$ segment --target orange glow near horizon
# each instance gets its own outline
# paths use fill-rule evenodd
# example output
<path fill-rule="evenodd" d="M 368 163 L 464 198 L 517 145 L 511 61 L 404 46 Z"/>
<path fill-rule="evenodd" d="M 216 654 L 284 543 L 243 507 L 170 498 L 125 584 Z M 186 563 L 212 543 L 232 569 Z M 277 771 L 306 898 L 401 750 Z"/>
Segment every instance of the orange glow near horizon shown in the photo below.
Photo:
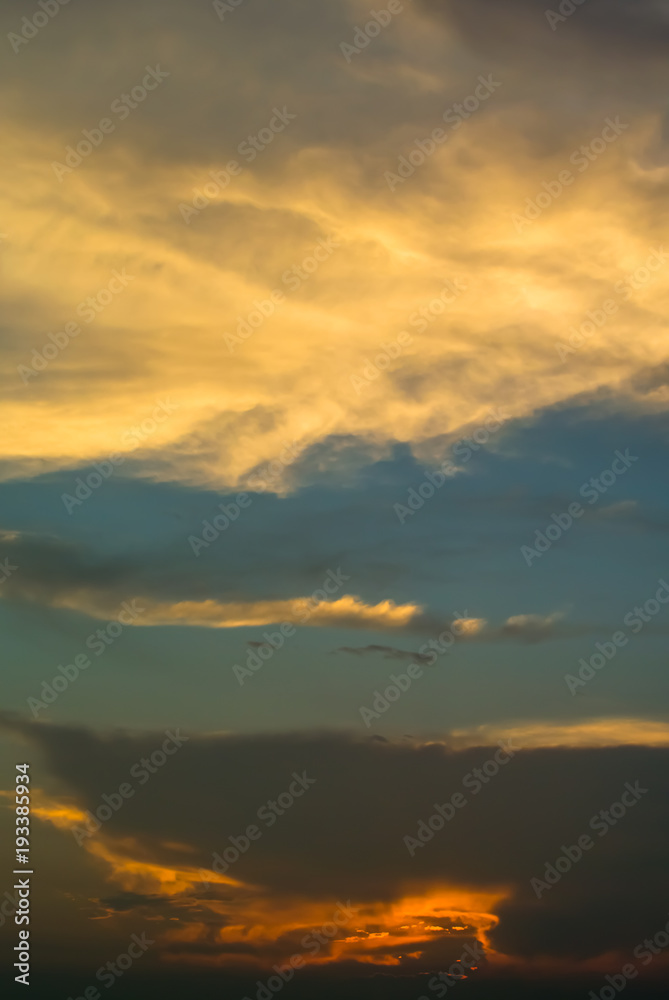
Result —
<path fill-rule="evenodd" d="M 324 935 L 322 949 L 306 951 L 301 944 L 307 937 L 313 945 L 322 928 L 334 927 L 333 917 L 340 912 L 340 902 L 313 900 L 288 896 L 268 898 L 261 888 L 204 869 L 147 862 L 143 857 L 147 849 L 132 837 L 111 840 L 102 830 L 81 845 L 105 866 L 107 880 L 125 892 L 162 897 L 167 907 L 174 906 L 174 916 L 156 918 L 165 921 L 160 943 L 169 949 L 162 957 L 165 962 L 203 967 L 252 968 L 259 974 L 276 963 L 288 962 L 292 955 L 301 955 L 306 966 L 326 966 L 355 961 L 364 966 L 402 970 L 405 961 L 420 962 L 425 945 L 438 937 L 466 941 L 476 938 L 485 948 L 487 962 L 498 969 L 506 968 L 527 978 L 558 975 L 564 971 L 560 962 L 550 957 L 523 958 L 521 966 L 517 957 L 495 951 L 488 934 L 499 922 L 494 910 L 514 892 L 512 887 L 497 886 L 485 889 L 449 885 L 409 886 L 405 895 L 391 902 L 351 902 L 356 914 L 338 923 L 338 936 Z M 85 823 L 86 813 L 72 803 L 50 798 L 35 788 L 33 816 L 65 832 Z M 584 960 L 573 960 L 574 971 L 585 974 L 603 974 L 622 959 L 614 952 Z M 212 922 L 201 918 L 203 912 L 220 917 L 221 924 L 214 932 L 214 942 L 226 947 L 222 954 L 211 954 Z M 170 843 L 162 846 L 185 853 L 192 849 L 187 845 Z M 655 973 L 661 972 L 669 962 L 661 957 L 656 960 Z M 116 912 L 109 910 L 90 919 L 111 919 Z M 8 798 L 14 793 L 0 790 L 0 798 Z M 255 947 L 252 959 L 247 953 L 249 943 Z M 180 952 L 178 945 L 189 944 L 189 951 Z M 225 889 L 225 895 L 217 899 L 216 890 Z"/>
<path fill-rule="evenodd" d="M 203 868 L 172 866 L 149 862 L 142 857 L 146 850 L 132 837 L 122 839 L 105 837 L 103 830 L 81 843 L 84 848 L 107 867 L 107 879 L 124 891 L 149 895 L 154 893 L 174 901 L 188 899 L 201 909 L 222 917 L 222 925 L 216 932 L 216 941 L 233 947 L 236 942 L 253 942 L 261 954 L 274 955 L 278 938 L 296 942 L 282 960 L 300 952 L 299 941 L 320 928 L 339 928 L 335 937 L 325 934 L 325 944 L 314 954 L 303 954 L 306 965 L 325 965 L 345 961 L 384 966 L 400 966 L 404 957 L 420 956 L 420 944 L 437 936 L 474 937 L 485 943 L 487 932 L 498 922 L 492 909 L 509 894 L 509 890 L 497 888 L 486 891 L 450 886 L 426 889 L 416 886 L 405 896 L 392 902 L 352 903 L 355 915 L 344 914 L 338 902 L 297 898 L 268 899 L 255 887 Z M 87 820 L 84 811 L 68 803 L 40 795 L 34 815 L 61 830 L 72 830 Z M 179 925 L 166 928 L 164 943 L 195 943 L 211 935 L 211 924 L 185 919 L 183 909 Z M 169 956 L 169 960 L 219 965 L 249 964 L 243 953 L 231 952 L 218 956 L 190 954 Z M 230 890 L 222 900 L 208 894 L 218 886 Z M 169 846 L 184 852 L 191 849 L 185 844 Z M 384 950 L 376 953 L 381 942 Z"/>

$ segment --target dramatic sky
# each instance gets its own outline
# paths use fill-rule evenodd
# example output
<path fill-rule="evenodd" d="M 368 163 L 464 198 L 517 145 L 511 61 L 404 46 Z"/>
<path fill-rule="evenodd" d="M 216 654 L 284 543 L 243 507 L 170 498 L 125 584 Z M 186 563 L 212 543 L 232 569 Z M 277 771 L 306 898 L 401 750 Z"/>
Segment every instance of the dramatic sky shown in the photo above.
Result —
<path fill-rule="evenodd" d="M 539 0 L 398 0 L 373 8 L 357 0 L 124 0 L 8 1 L 2 6 L 0 232 L 1 297 L 0 606 L 3 640 L 0 782 L 4 890 L 11 890 L 14 764 L 29 761 L 33 799 L 33 965 L 63 999 L 96 984 L 96 971 L 145 931 L 153 944 L 114 987 L 120 998 L 183 982 L 197 994 L 255 998 L 278 966 L 302 958 L 285 994 L 426 996 L 445 995 L 444 974 L 468 947 L 482 958 L 447 988 L 486 998 L 560 995 L 595 995 L 632 962 L 637 996 L 648 996 L 669 970 L 664 953 L 634 951 L 669 921 L 669 766 L 669 510 L 667 506 L 669 113 L 666 94 L 669 12 L 667 0 L 590 0 L 547 7 Z M 588 832 L 594 842 L 554 885 L 538 888 L 547 867 Z M 82 837 L 88 816 L 129 781 L 133 792 L 98 830 Z M 223 872 L 214 861 L 255 822 L 259 834 Z M 455 796 L 459 806 L 429 841 L 428 819 Z M 9 970 L 16 927 L 2 910 L 3 961 Z M 166 759 L 151 774 L 136 763 L 156 753 Z M 281 815 L 265 806 L 284 794 Z"/>

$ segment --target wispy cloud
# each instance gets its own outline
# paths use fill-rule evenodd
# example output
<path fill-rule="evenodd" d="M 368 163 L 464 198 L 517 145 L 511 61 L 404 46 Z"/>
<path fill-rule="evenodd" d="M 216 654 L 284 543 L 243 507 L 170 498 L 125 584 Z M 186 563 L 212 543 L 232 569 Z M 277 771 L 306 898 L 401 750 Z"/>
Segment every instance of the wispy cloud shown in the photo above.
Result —
<path fill-rule="evenodd" d="M 419 663 L 424 662 L 429 663 L 431 659 L 427 654 L 423 654 L 390 646 L 374 644 L 370 644 L 362 647 L 353 647 L 347 646 L 339 647 L 331 652 L 336 653 L 341 653 L 361 657 L 372 655 L 380 655 L 384 659 Z"/>

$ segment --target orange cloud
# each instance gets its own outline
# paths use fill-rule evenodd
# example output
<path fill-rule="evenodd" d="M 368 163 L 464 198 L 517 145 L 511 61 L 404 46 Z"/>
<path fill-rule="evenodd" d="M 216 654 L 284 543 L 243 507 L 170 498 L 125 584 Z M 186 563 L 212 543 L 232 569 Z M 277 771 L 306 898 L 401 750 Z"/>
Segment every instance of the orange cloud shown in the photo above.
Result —
<path fill-rule="evenodd" d="M 184 625 L 214 628 L 234 628 L 265 625 L 286 621 L 317 627 L 350 627 L 391 629 L 405 626 L 421 615 L 422 609 L 416 604 L 397 605 L 391 600 L 382 601 L 374 605 L 367 604 L 357 596 L 346 595 L 334 601 L 320 601 L 302 597 L 286 600 L 221 602 L 214 600 L 163 603 L 144 598 L 134 598 L 133 603 L 143 610 L 132 623 L 138 626 Z M 94 595 L 80 591 L 55 598 L 52 603 L 56 606 L 82 612 L 96 618 L 106 620 L 119 610 L 105 599 L 97 599 Z"/>
<path fill-rule="evenodd" d="M 669 724 L 663 721 L 640 718 L 612 718 L 585 719 L 578 722 L 556 722 L 544 721 L 502 725 L 496 724 L 485 725 L 467 730 L 452 730 L 448 741 L 459 747 L 492 745 L 505 738 L 525 749 L 544 747 L 599 747 L 631 745 L 664 747 L 669 745 Z"/>
<path fill-rule="evenodd" d="M 146 858 L 146 850 L 132 838 L 109 838 L 104 830 L 83 842 L 84 849 L 105 865 L 108 880 L 125 892 L 137 894 L 138 906 L 144 898 L 172 899 L 177 905 L 178 924 L 167 924 L 159 940 L 167 961 L 208 965 L 272 964 L 300 953 L 306 965 L 327 965 L 348 961 L 383 967 L 401 967 L 405 961 L 418 961 L 426 947 L 439 938 L 461 940 L 463 945 L 474 937 L 485 943 L 487 932 L 498 922 L 493 910 L 509 893 L 501 887 L 485 890 L 451 886 L 422 887 L 393 902 L 358 904 L 354 901 L 308 900 L 287 895 L 278 901 L 237 880 L 200 869 L 157 864 Z M 86 813 L 70 804 L 41 794 L 33 810 L 35 817 L 64 831 L 73 830 L 86 821 Z M 206 946 L 212 942 L 212 927 L 214 945 L 222 946 L 210 953 Z M 242 945 L 253 944 L 252 959 Z M 202 912 L 210 914 L 203 922 Z"/>

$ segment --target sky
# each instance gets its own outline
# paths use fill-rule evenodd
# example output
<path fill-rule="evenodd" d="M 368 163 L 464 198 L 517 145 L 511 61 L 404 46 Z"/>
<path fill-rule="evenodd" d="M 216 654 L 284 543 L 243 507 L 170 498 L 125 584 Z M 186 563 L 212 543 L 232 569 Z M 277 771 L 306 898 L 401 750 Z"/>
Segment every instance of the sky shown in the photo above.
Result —
<path fill-rule="evenodd" d="M 0 11 L 3 159 L 0 181 L 1 321 L 0 608 L 3 637 L 0 768 L 2 976 L 15 984 L 15 776 L 30 775 L 30 986 L 35 997 L 183 995 L 373 997 L 560 997 L 661 996 L 669 968 L 667 832 L 669 570 L 666 450 L 669 379 L 666 209 L 669 181 L 666 75 L 669 5 L 663 0 L 562 0 L 398 0 L 373 8 L 357 0 L 71 2 L 11 0 Z"/>

